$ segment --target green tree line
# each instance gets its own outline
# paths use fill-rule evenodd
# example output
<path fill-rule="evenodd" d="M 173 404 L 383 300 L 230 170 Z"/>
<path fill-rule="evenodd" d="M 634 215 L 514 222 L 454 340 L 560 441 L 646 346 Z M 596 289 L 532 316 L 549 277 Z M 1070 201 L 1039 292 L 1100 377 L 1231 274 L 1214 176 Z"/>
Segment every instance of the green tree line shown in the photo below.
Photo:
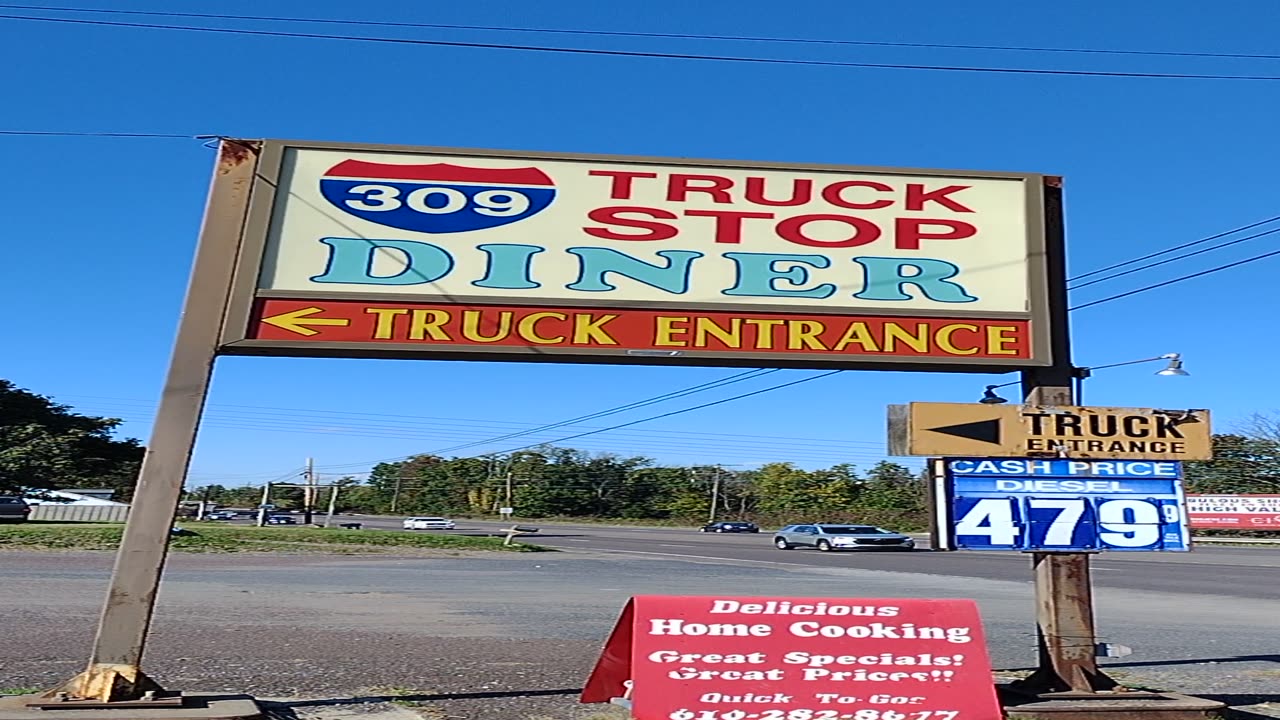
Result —
<path fill-rule="evenodd" d="M 377 513 L 478 515 L 494 513 L 508 505 L 521 517 L 581 517 L 694 521 L 712 518 L 713 502 L 717 519 L 755 519 L 774 522 L 826 519 L 918 524 L 924 519 L 925 487 L 922 476 L 896 463 L 882 462 L 861 474 L 849 463 L 810 471 L 789 463 L 770 463 L 757 469 L 741 470 L 715 465 L 663 466 L 646 457 L 596 453 L 568 448 L 549 447 L 484 458 L 447 458 L 425 455 L 375 466 L 366 483 L 347 492 L 348 501 Z"/>
<path fill-rule="evenodd" d="M 921 528 L 927 521 L 926 484 L 922 476 L 896 463 L 882 462 L 862 472 L 849 463 L 807 470 L 792 463 L 772 463 L 749 471 L 716 465 L 666 466 L 645 457 L 596 454 L 569 448 L 546 447 L 498 456 L 456 459 L 421 454 L 400 462 L 378 464 L 364 482 L 342 477 L 339 510 L 400 514 L 491 514 L 509 503 L 520 517 L 586 517 L 694 521 L 715 517 L 752 519 L 770 523 L 826 519 L 891 525 L 901 529 Z M 121 501 L 130 499 L 145 449 L 137 440 L 115 437 L 119 419 L 79 414 L 68 406 L 0 379 L 0 494 L 46 489 L 111 487 Z M 1240 432 L 1213 436 L 1214 460 L 1186 463 L 1187 491 L 1206 493 L 1280 493 L 1280 415 L 1255 415 Z M 220 484 L 189 488 L 188 499 L 207 499 L 224 506 L 251 507 L 259 502 L 262 487 L 229 487 Z M 272 500 L 283 507 L 298 507 L 302 491 L 280 488 Z"/>

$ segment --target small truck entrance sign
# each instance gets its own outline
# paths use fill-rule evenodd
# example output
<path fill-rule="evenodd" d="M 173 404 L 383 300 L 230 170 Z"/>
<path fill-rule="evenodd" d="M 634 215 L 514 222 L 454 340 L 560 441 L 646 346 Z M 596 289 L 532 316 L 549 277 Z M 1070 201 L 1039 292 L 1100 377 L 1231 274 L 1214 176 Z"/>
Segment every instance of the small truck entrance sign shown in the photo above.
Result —
<path fill-rule="evenodd" d="M 1212 458 L 1210 419 L 1208 410 L 1166 410 L 1143 408 L 1084 407 L 1045 407 L 1029 405 L 989 405 L 954 403 L 915 403 L 889 406 L 889 455 L 1019 457 L 1058 457 L 1151 460 L 1203 460 Z"/>
<path fill-rule="evenodd" d="M 583 692 L 582 702 L 629 704 L 636 720 L 989 720 L 1001 717 L 976 605 L 970 600 L 637 596 L 627 604 Z"/>
<path fill-rule="evenodd" d="M 1030 174 L 821 166 L 265 141 L 258 157 L 250 207 L 241 229 L 231 306 L 219 350 L 223 354 L 524 360 L 772 367 L 876 367 L 927 370 L 1008 370 L 1051 365 L 1048 260 L 1045 176 Z"/>

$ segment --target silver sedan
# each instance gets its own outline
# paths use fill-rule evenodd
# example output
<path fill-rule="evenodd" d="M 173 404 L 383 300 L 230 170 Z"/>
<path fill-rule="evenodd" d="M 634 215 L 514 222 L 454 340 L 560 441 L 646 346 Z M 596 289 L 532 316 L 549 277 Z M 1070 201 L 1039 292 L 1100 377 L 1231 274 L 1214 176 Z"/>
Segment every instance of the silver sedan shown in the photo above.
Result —
<path fill-rule="evenodd" d="M 787 550 L 799 547 L 813 547 L 820 551 L 861 550 L 914 550 L 914 540 L 906 535 L 870 525 L 822 524 L 798 524 L 786 526 L 775 533 L 774 544 L 778 549 Z"/>

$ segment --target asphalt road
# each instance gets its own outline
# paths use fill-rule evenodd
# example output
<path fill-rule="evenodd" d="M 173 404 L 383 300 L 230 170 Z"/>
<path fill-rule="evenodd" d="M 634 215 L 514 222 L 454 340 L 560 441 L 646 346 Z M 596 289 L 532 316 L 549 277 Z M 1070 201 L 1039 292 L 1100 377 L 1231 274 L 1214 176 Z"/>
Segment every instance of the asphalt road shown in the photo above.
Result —
<path fill-rule="evenodd" d="M 771 546 L 771 534 L 703 534 L 689 529 L 543 524 L 534 521 L 522 524 L 540 528 L 538 533 L 526 536 L 526 540 L 551 547 L 695 561 L 736 561 L 769 567 L 841 568 L 1018 582 L 1031 582 L 1030 556 L 1012 553 L 946 552 L 858 552 L 824 553 L 803 549 L 780 551 Z M 1186 553 L 1105 553 L 1093 559 L 1094 587 L 1103 588 L 1280 600 L 1280 547 L 1228 547 L 1201 545 Z M 456 534 L 495 533 L 511 523 L 459 520 Z M 372 529 L 401 529 L 402 517 L 344 516 L 346 521 L 357 521 Z"/>
<path fill-rule="evenodd" d="M 593 552 L 587 550 L 546 554 L 469 553 L 432 557 L 329 556 L 306 554 L 173 555 L 167 565 L 145 668 L 168 688 L 253 693 L 261 697 L 313 698 L 289 701 L 291 712 L 328 707 L 361 710 L 374 700 L 421 701 L 421 719 L 601 720 L 598 709 L 577 706 L 575 697 L 627 598 L 635 594 L 897 598 L 972 598 L 980 604 L 991 659 L 1000 670 L 1027 668 L 1035 659 L 1032 591 L 1029 583 L 862 569 L 856 565 L 868 556 L 837 555 L 847 568 Z M 1216 696 L 1234 704 L 1280 699 L 1275 691 L 1280 672 L 1274 601 L 1101 588 L 1098 593 L 1100 631 L 1104 640 L 1133 647 L 1133 656 L 1106 663 L 1109 672 L 1125 683 Z M 111 553 L 0 552 L 0 615 L 11 630 L 0 644 L 0 687 L 51 687 L 83 668 L 110 572 Z M 299 720 L 361 720 L 366 717 L 318 718 L 298 714 Z"/>
<path fill-rule="evenodd" d="M 979 604 L 991 659 L 1001 671 L 1025 670 L 1035 661 L 1034 604 L 1027 558 L 1016 555 L 967 553 L 827 553 L 773 550 L 769 535 L 717 535 L 677 529 L 542 524 L 536 541 L 571 553 L 442 553 L 433 556 L 219 555 L 173 554 L 166 567 L 145 669 L 167 687 L 188 690 L 249 692 L 262 697 L 292 698 L 285 707 L 299 720 L 356 720 L 307 713 L 318 709 L 385 707 L 387 701 L 418 702 L 421 718 L 484 718 L 488 720 L 602 720 L 597 708 L 579 707 L 575 697 L 627 598 L 639 594 L 757 596 L 974 598 Z M 1133 648 L 1132 656 L 1106 662 L 1107 671 L 1123 683 L 1211 696 L 1235 705 L 1279 700 L 1280 638 L 1275 629 L 1277 549 L 1205 547 L 1187 554 L 1104 556 L 1095 562 L 1099 639 Z M 0 643 L 0 687 L 53 687 L 83 667 L 110 572 L 111 553 L 0 552 L 0 615 L 14 631 Z M 494 534 L 507 523 L 463 521 L 458 534 Z M 370 528 L 399 529 L 401 518 L 342 517 Z"/>

